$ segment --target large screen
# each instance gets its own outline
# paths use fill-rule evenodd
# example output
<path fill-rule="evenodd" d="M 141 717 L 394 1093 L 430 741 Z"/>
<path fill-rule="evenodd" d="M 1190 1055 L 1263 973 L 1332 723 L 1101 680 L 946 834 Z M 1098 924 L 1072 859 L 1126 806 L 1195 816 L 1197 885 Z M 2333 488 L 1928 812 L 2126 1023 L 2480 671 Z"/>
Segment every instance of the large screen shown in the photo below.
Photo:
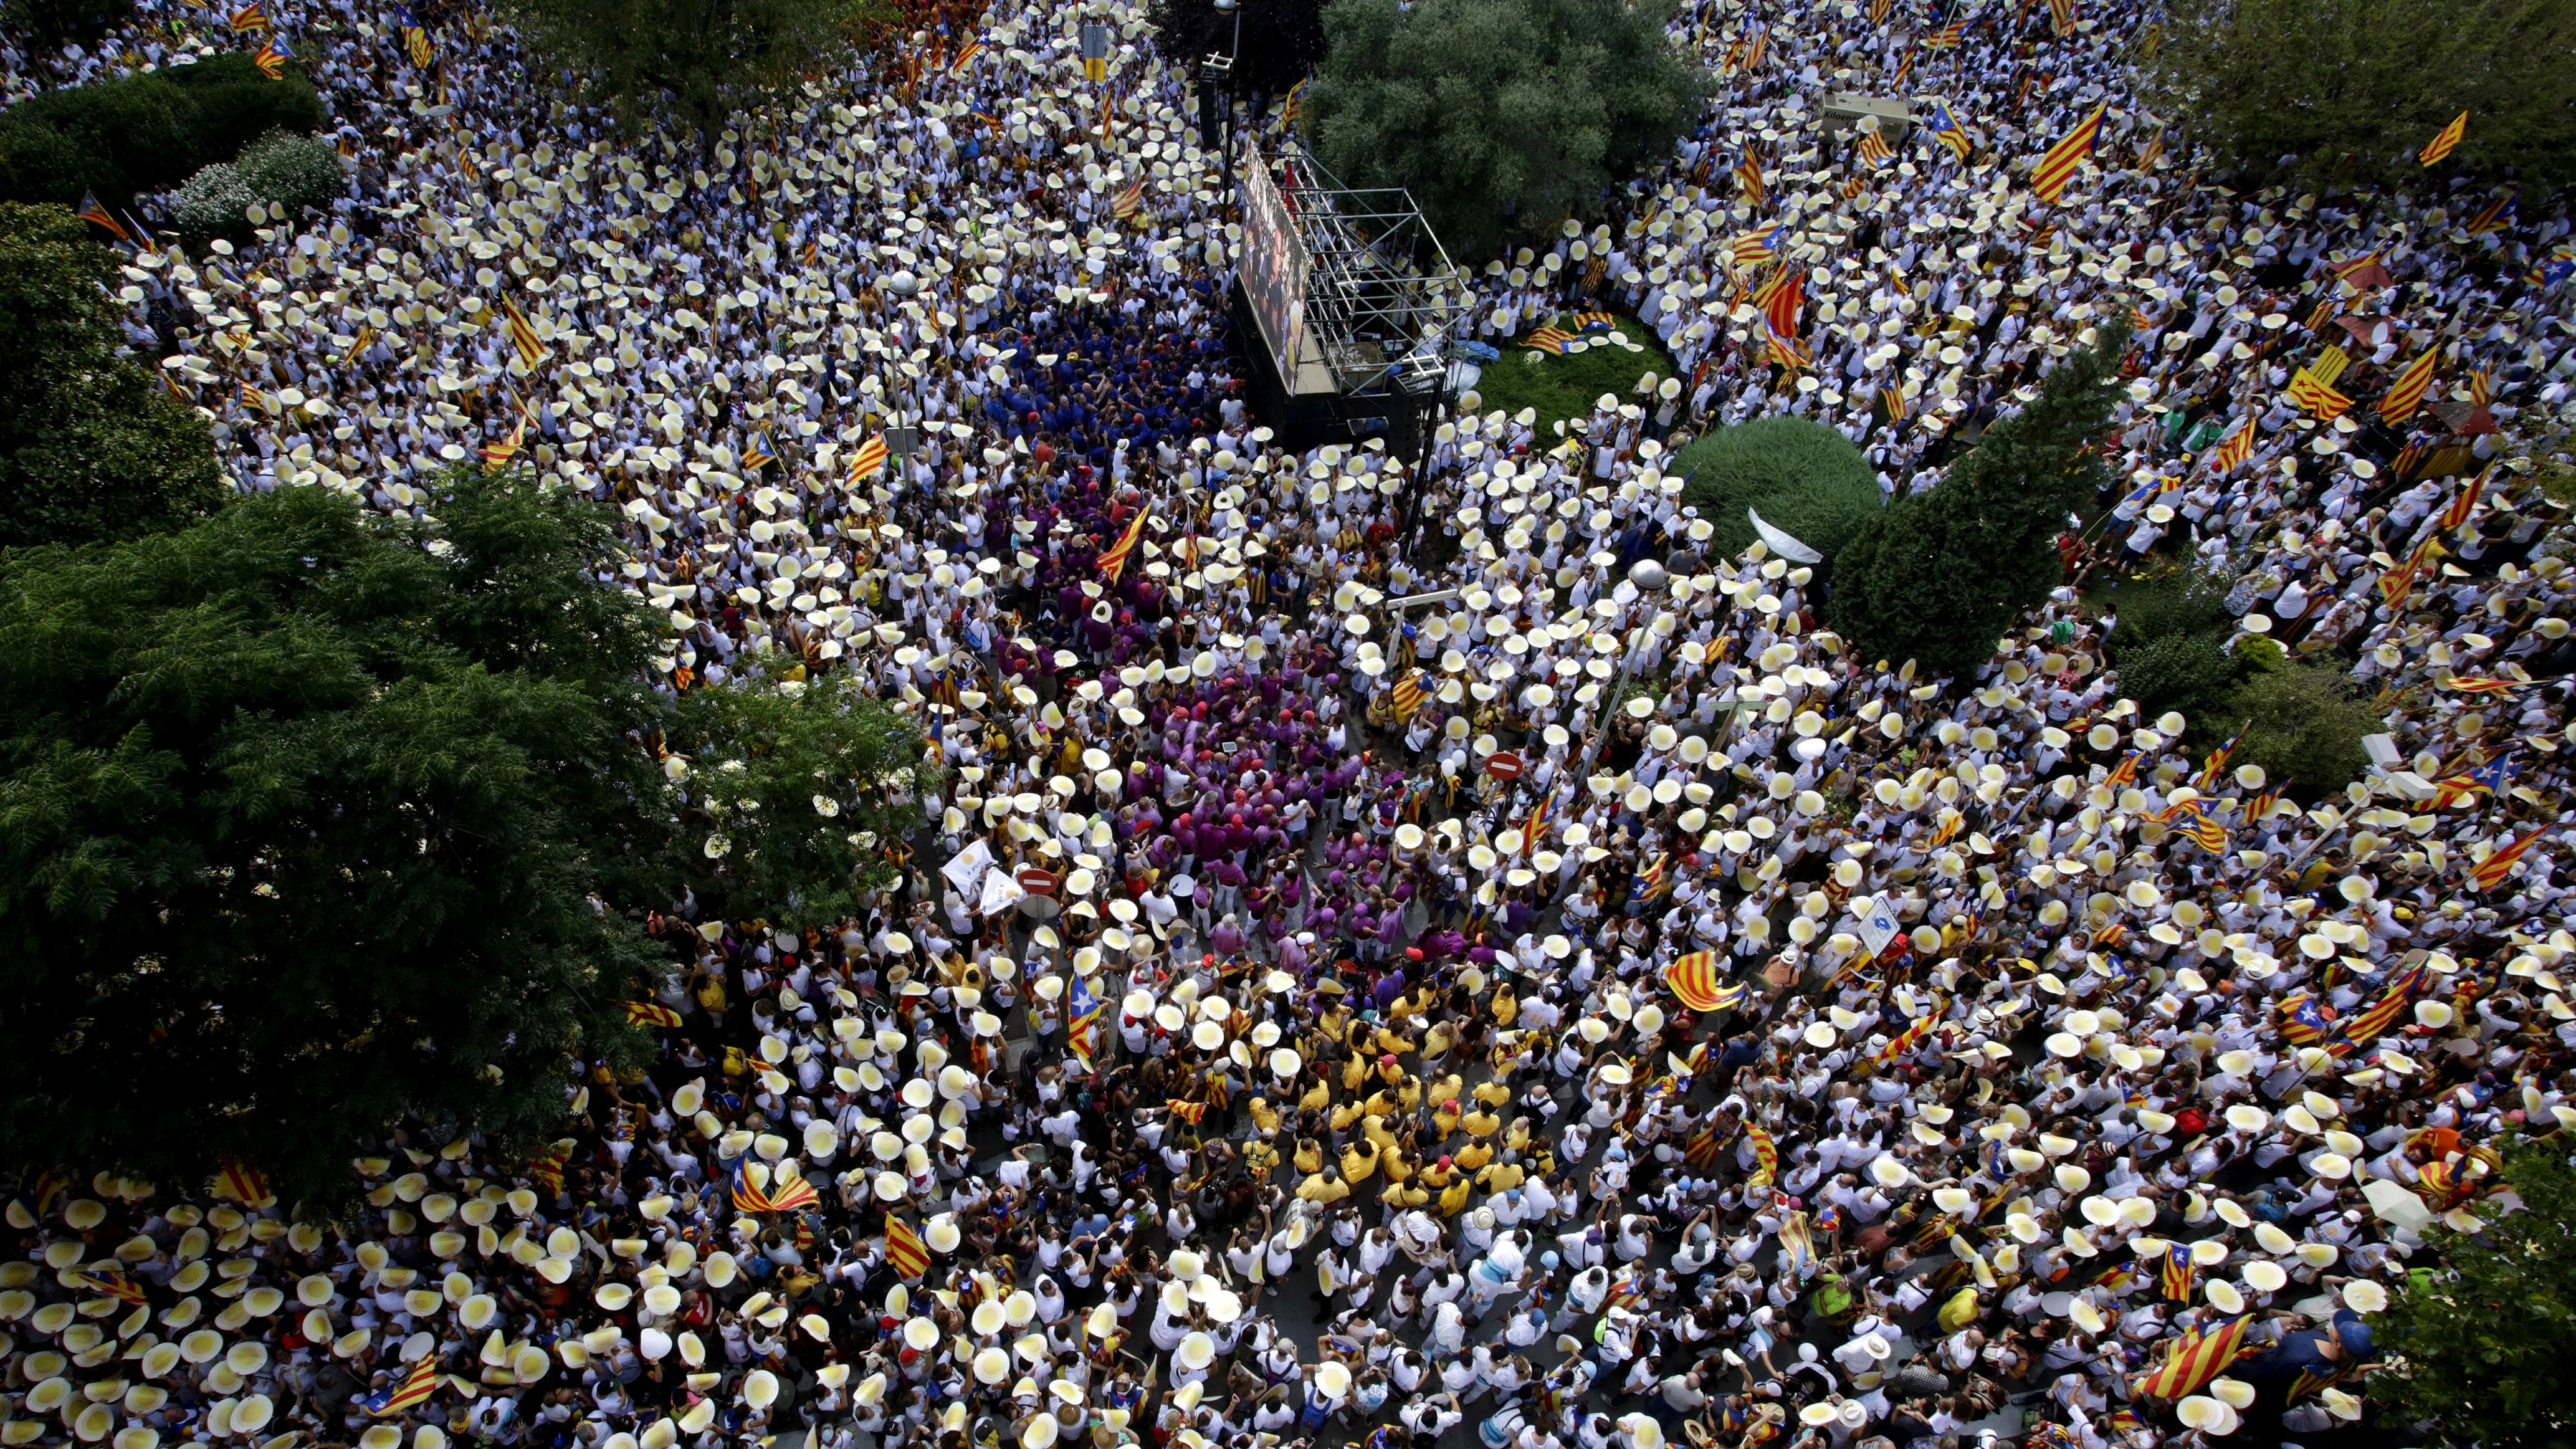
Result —
<path fill-rule="evenodd" d="M 1293 390 L 1302 338 L 1309 259 L 1296 233 L 1289 210 L 1256 145 L 1246 141 L 1241 188 L 1244 238 L 1240 276 L 1249 302 L 1283 381 Z"/>

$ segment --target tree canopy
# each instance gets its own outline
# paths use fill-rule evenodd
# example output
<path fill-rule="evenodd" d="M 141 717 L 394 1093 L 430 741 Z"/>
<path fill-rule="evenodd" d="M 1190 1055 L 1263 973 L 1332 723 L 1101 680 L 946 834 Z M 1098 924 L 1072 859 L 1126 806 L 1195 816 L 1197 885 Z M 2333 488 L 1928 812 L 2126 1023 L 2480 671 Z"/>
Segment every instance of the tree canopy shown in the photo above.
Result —
<path fill-rule="evenodd" d="M 2558 186 L 2576 174 L 2576 70 L 2566 63 L 2576 44 L 2576 6 L 2553 0 L 2179 0 L 2167 9 L 2157 53 L 2145 76 L 2148 102 L 2248 182 L 2379 185 L 2472 172 L 2514 176 L 2534 186 Z M 2429 173 L 2416 160 L 2417 152 L 2463 110 L 2470 118 L 2459 148 Z"/>
<path fill-rule="evenodd" d="M 591 100 L 608 103 L 626 118 L 668 117 L 696 134 L 705 153 L 713 155 L 728 117 L 798 84 L 807 74 L 845 64 L 864 39 L 864 26 L 887 11 L 877 0 L 505 0 L 503 9 L 543 56 L 572 73 Z"/>
<path fill-rule="evenodd" d="M 2124 323 L 2101 327 L 2094 347 L 2072 353 L 2044 379 L 2022 411 L 1989 427 L 1939 484 L 1872 514 L 1835 559 L 1834 588 L 1826 619 L 1878 657 L 1952 673 L 1986 659 L 2018 613 L 2043 601 L 2064 575 L 2052 542 L 2074 510 L 2089 504 L 2108 483 L 2103 464 L 2090 446 L 2106 432 L 2121 383 L 2117 364 L 2128 334 Z"/>
<path fill-rule="evenodd" d="M 2556 1449 L 2576 1440 L 2576 1382 L 2564 1370 L 2576 1357 L 2576 1170 L 2570 1170 L 2565 1127 L 2547 1138 L 2506 1148 L 2502 1174 L 2521 1210 L 2507 1211 L 2491 1199 L 2472 1209 L 2482 1225 L 2472 1234 L 2437 1225 L 2424 1230 L 2432 1254 L 2419 1254 L 2411 1272 L 2371 1324 L 2387 1361 L 2365 1380 L 2367 1398 L 2409 1420 L 2429 1419 L 2450 1444 L 2481 1443 L 2503 1449 Z"/>
<path fill-rule="evenodd" d="M 562 1119 L 571 1061 L 636 1062 L 650 1049 L 624 1008 L 669 966 L 639 918 L 690 896 L 709 914 L 795 926 L 831 918 L 887 870 L 875 841 L 914 820 L 899 796 L 920 744 L 873 700 L 757 684 L 672 699 L 642 685 L 657 625 L 638 603 L 597 578 L 618 554 L 603 514 L 526 474 L 457 474 L 435 488 L 432 518 L 374 521 L 326 490 L 294 488 L 246 501 L 194 527 L 117 544 L 23 550 L 0 558 L 0 936 L 6 947 L 3 1083 L 19 1107 L 0 1128 L 10 1160 L 103 1164 L 150 1179 L 185 1180 L 227 1154 L 270 1172 L 292 1197 L 345 1187 L 352 1148 L 410 1112 L 438 1125 L 535 1135 Z M 657 755 L 666 750 L 733 784 L 711 791 Z"/>
<path fill-rule="evenodd" d="M 90 225 L 63 208 L 0 202 L 0 547 L 135 536 L 180 525 L 220 507 L 231 494 L 215 461 L 210 434 L 201 417 L 162 389 L 142 364 L 117 356 L 119 305 L 106 288 L 117 278 L 117 256 L 88 236 Z"/>
<path fill-rule="evenodd" d="M 1491 255 L 1506 237 L 1551 230 L 1567 217 L 1593 215 L 1609 189 L 1666 153 L 1694 119 L 1709 84 L 1702 70 L 1673 50 L 1664 32 L 1676 0 L 1333 0 L 1322 16 L 1331 51 L 1308 91 L 1312 144 L 1319 158 L 1347 185 L 1407 187 L 1453 256 L 1470 262 Z"/>

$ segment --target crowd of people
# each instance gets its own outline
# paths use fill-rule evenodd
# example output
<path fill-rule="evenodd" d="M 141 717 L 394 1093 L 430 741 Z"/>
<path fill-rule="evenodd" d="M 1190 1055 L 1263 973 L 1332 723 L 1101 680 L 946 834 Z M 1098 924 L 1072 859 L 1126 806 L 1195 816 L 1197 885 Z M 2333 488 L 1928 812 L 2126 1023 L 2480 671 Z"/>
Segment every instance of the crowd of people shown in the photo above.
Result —
<path fill-rule="evenodd" d="M 1717 74 L 1716 99 L 1671 159 L 1560 235 L 1472 265 L 1459 340 L 1511 345 L 1562 311 L 1616 306 L 1658 332 L 1675 365 L 1559 433 L 1465 397 L 1410 462 L 1376 439 L 1291 452 L 1248 408 L 1225 303 L 1239 238 L 1228 180 L 1136 6 L 1109 5 L 1111 81 L 1085 80 L 1073 10 L 940 8 L 893 56 L 820 80 L 714 138 L 621 130 L 551 93 L 507 27 L 424 6 L 420 55 L 393 12 L 275 0 L 261 11 L 328 100 L 352 186 L 329 216 L 257 217 L 251 239 L 132 250 L 130 336 L 213 421 L 240 488 L 322 487 L 415 513 L 449 467 L 528 465 L 619 510 L 626 586 L 670 611 L 669 689 L 858 673 L 935 739 L 945 785 L 868 917 L 802 933 L 675 912 L 661 1062 L 572 1082 L 569 1135 L 535 1156 L 412 1123 L 360 1163 L 365 1209 L 327 1223 L 276 1200 L 250 1162 L 205 1185 L 31 1174 L 8 1203 L 9 1444 L 715 1449 L 803 1433 L 825 1449 L 1481 1444 L 1487 1449 L 1945 1449 L 2016 1436 L 2050 1449 L 2335 1437 L 2372 1423 L 2373 1323 L 2436 1224 L 2494 1215 L 2500 1143 L 2571 1125 L 2565 803 L 2570 586 L 2543 482 L 2575 369 L 2558 198 L 2251 195 L 2208 183 L 2129 93 L 2143 7 L 1994 6 L 1964 19 L 1806 0 L 1687 7 L 1672 32 Z M 2387 711 L 2374 768 L 2342 791 L 2299 791 L 2123 694 L 2101 610 L 2069 586 L 1964 677 L 1932 677 L 1820 626 L 1818 570 L 1765 545 L 1715 558 L 1672 455 L 1693 434 L 1784 411 L 1844 430 L 1895 494 L 1934 485 L 1959 447 L 2115 319 L 2131 328 L 2102 524 L 2069 547 L 2077 567 L 2189 562 L 2232 578 L 2237 637 L 2350 667 Z M 244 45 L 217 11 L 147 0 L 106 43 L 8 54 L 10 95 Z M 1941 97 L 1880 159 L 1822 112 L 1828 89 Z M 2100 107 L 2100 138 L 2057 204 L 2034 197 L 2028 163 Z M 1753 297 L 1793 273 L 1805 300 L 1785 359 Z M 2432 354 L 2420 407 L 2382 404 Z"/>

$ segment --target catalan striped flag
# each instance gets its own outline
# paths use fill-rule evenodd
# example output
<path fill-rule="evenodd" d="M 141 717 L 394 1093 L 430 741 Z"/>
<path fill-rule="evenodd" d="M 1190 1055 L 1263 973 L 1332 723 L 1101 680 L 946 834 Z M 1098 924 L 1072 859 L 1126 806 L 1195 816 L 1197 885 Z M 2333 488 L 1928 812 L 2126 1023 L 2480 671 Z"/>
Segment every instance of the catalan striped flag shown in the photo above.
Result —
<path fill-rule="evenodd" d="M 1871 0 L 1869 14 L 1871 23 L 1876 26 L 1883 26 L 1892 10 L 1893 0 Z"/>
<path fill-rule="evenodd" d="M 1875 403 L 1885 422 L 1891 424 L 1904 420 L 1910 414 L 1910 405 L 1901 388 L 1894 386 L 1881 386 L 1876 392 Z"/>
<path fill-rule="evenodd" d="M 1919 42 L 1920 48 L 1932 50 L 1956 49 L 1962 42 L 1967 20 L 1962 17 L 1924 36 Z"/>
<path fill-rule="evenodd" d="M 99 202 L 93 193 L 85 191 L 79 208 L 76 214 L 79 219 L 85 220 L 103 228 L 121 240 L 130 243 L 136 241 L 133 233 Z"/>
<path fill-rule="evenodd" d="M 1716 952 L 1703 950 L 1680 956 L 1663 968 L 1661 975 L 1665 984 L 1685 1006 L 1696 1012 L 1706 1012 L 1718 1009 L 1716 1003 L 1719 989 Z"/>
<path fill-rule="evenodd" d="M 1775 260 L 1786 245 L 1788 230 L 1786 223 L 1776 223 L 1769 227 L 1741 234 L 1732 242 L 1732 261 L 1738 265 L 1757 265 Z"/>
<path fill-rule="evenodd" d="M 1287 91 L 1283 104 L 1282 119 L 1284 124 L 1293 127 L 1302 119 L 1309 80 L 1302 79 Z"/>
<path fill-rule="evenodd" d="M 682 1025 L 682 1019 L 676 1010 L 657 1002 L 631 1001 L 625 1004 L 625 1013 L 628 1024 L 668 1029 L 676 1028 Z"/>
<path fill-rule="evenodd" d="M 1118 581 L 1129 558 L 1137 547 L 1148 516 L 1147 511 L 1140 507 L 1116 543 L 1099 557 L 1098 564 L 1103 580 L 1113 584 Z"/>
<path fill-rule="evenodd" d="M 340 361 L 343 366 L 349 365 L 374 344 L 379 334 L 375 327 L 362 325 L 349 346 L 341 354 Z"/>
<path fill-rule="evenodd" d="M 1112 215 L 1121 220 L 1135 216 L 1143 207 L 1144 181 L 1141 176 L 1117 193 L 1112 202 Z"/>
<path fill-rule="evenodd" d="M 1802 311 L 1805 275 L 1803 270 L 1786 268 L 1755 292 L 1751 302 L 1764 316 L 1772 332 L 1793 338 L 1797 335 Z"/>
<path fill-rule="evenodd" d="M 1522 840 L 1520 853 L 1524 855 L 1534 853 L 1548 826 L 1554 803 L 1553 791 L 1542 791 L 1521 826 Z"/>
<path fill-rule="evenodd" d="M 2419 153 L 2418 159 L 2421 166 L 2430 167 L 2445 159 L 2458 145 L 2464 137 L 2468 114 L 2465 110 L 2438 133 Z"/>
<path fill-rule="evenodd" d="M 232 32 L 238 34 L 269 30 L 273 26 L 265 10 L 264 0 L 251 0 L 251 3 L 236 8 L 229 17 L 229 26 Z"/>
<path fill-rule="evenodd" d="M 974 61 L 986 53 L 989 48 L 979 37 L 969 39 L 960 49 L 947 68 L 952 77 L 962 77 L 971 69 Z"/>
<path fill-rule="evenodd" d="M 228 1197 L 246 1207 L 257 1208 L 274 1202 L 274 1195 L 264 1173 L 226 1156 L 219 1158 L 216 1184 L 219 1195 Z"/>
<path fill-rule="evenodd" d="M 2134 782 L 2137 776 L 2142 752 L 2132 749 L 2107 776 L 2104 782 L 2105 786 L 2116 791 L 2125 788 Z"/>
<path fill-rule="evenodd" d="M 853 454 L 848 475 L 848 483 L 856 484 L 869 479 L 886 466 L 889 458 L 888 444 L 881 433 L 869 437 Z"/>
<path fill-rule="evenodd" d="M 2474 514 L 2493 469 L 2491 464 L 2488 469 L 2476 475 L 2446 507 L 2437 520 L 2435 533 L 2448 533 L 2467 524 Z"/>
<path fill-rule="evenodd" d="M 2256 428 L 2254 419 L 2249 416 L 2207 455 L 2208 466 L 2213 473 L 2222 477 L 2244 464 L 2249 456 L 2255 440 Z"/>
<path fill-rule="evenodd" d="M 544 346 L 535 329 L 512 299 L 504 298 L 502 304 L 510 339 L 523 365 L 533 370 L 545 357 Z"/>
<path fill-rule="evenodd" d="M 1767 58 L 1769 39 L 1769 27 L 1766 23 L 1756 22 L 1748 26 L 1746 34 L 1746 49 L 1742 65 L 1746 70 L 1758 69 Z"/>
<path fill-rule="evenodd" d="M 1693 1168 L 1705 1171 L 1715 1167 L 1723 1146 L 1717 1129 L 1712 1126 L 1702 1128 L 1686 1141 L 1683 1152 L 1685 1162 Z"/>
<path fill-rule="evenodd" d="M 2479 891 L 2490 890 L 2503 882 L 2511 868 L 2540 838 L 2544 828 L 2535 828 L 2519 839 L 2499 849 L 2471 869 L 2469 879 Z"/>
<path fill-rule="evenodd" d="M 819 258 L 819 238 L 809 235 L 802 244 L 799 255 L 800 264 L 807 267 L 815 266 Z"/>
<path fill-rule="evenodd" d="M 282 79 L 286 62 L 293 57 L 291 50 L 272 30 L 265 35 L 261 48 L 253 57 L 254 64 L 264 75 L 273 80 Z"/>
<path fill-rule="evenodd" d="M 1772 1136 L 1760 1126 L 1747 1124 L 1745 1132 L 1750 1141 L 1755 1158 L 1756 1166 L 1747 1181 L 1750 1186 L 1768 1186 L 1776 1180 L 1778 1169 L 1778 1150 Z"/>
<path fill-rule="evenodd" d="M 433 1350 L 414 1362 L 401 1378 L 385 1389 L 362 1400 L 362 1405 L 370 1416 L 380 1418 L 402 1413 L 427 1401 L 435 1391 L 438 1383 L 438 1358 Z"/>
<path fill-rule="evenodd" d="M 2378 405 L 2378 411 L 2382 418 L 2392 423 L 2403 423 L 2415 414 L 2429 389 L 2440 352 L 2436 349 L 2427 352 L 2410 363 L 2397 377 Z"/>
<path fill-rule="evenodd" d="M 2401 604 L 2410 593 L 2417 578 L 2444 554 L 2435 534 L 2424 539 L 2400 566 L 2382 573 L 2377 582 L 2385 604 L 2393 609 Z"/>
<path fill-rule="evenodd" d="M 2055 35 L 2061 38 L 2074 34 L 2076 26 L 2073 0 L 2048 0 Z"/>
<path fill-rule="evenodd" d="M 2310 366 L 2302 366 L 2293 375 L 2287 390 L 2292 401 L 2321 420 L 2332 420 L 2351 408 L 2353 400 L 2335 389 L 2329 380 L 2323 378 Z"/>
<path fill-rule="evenodd" d="M 1764 204 L 1767 198 L 1767 190 L 1758 158 L 1748 153 L 1734 170 L 1741 194 L 1751 206 L 1758 207 Z"/>
<path fill-rule="evenodd" d="M 478 450 L 486 474 L 496 473 L 507 467 L 522 449 L 527 423 L 527 416 L 523 412 L 508 437 L 498 442 L 485 445 Z"/>
<path fill-rule="evenodd" d="M 2223 1372 L 2237 1358 L 2254 1315 L 2244 1314 L 2193 1329 L 2170 1340 L 2164 1363 L 2135 1382 L 2135 1391 L 2143 1396 L 2173 1401 L 2193 1393 Z"/>
<path fill-rule="evenodd" d="M 1965 162 L 1970 158 L 1973 147 L 1971 139 L 1943 101 L 1936 99 L 1930 103 L 1930 112 L 1927 118 L 1927 128 L 1934 139 L 1951 150 L 1959 161 Z"/>
<path fill-rule="evenodd" d="M 1574 339 L 1574 334 L 1553 326 L 1542 326 L 1522 339 L 1520 345 L 1532 350 L 1552 355 L 1562 355 L 1565 343 Z"/>
<path fill-rule="evenodd" d="M 1793 336 L 1784 335 L 1765 322 L 1767 352 L 1771 362 L 1791 372 L 1803 371 L 1813 365 L 1812 351 Z"/>
<path fill-rule="evenodd" d="M 2167 1247 L 2161 1265 L 2161 1286 L 2165 1298 L 2176 1303 L 2189 1303 L 2194 1296 L 2197 1273 L 2191 1244 L 2176 1241 Z"/>
<path fill-rule="evenodd" d="M 1929 1035 L 1938 1022 L 1936 1017 L 1928 1015 L 1912 1022 L 1893 1037 L 1870 1058 L 1875 1065 L 1885 1066 L 1900 1060 L 1914 1052 Z"/>
<path fill-rule="evenodd" d="M 2095 110 L 2045 152 L 2033 168 L 2031 180 L 2034 193 L 2053 205 L 2061 199 L 2066 185 L 2078 168 L 2091 154 L 2107 111 L 2106 100 L 2096 105 Z"/>
<path fill-rule="evenodd" d="M 773 1183 L 767 1197 L 770 1212 L 790 1212 L 818 1208 L 821 1203 L 820 1194 L 811 1182 L 800 1175 L 779 1177 Z"/>

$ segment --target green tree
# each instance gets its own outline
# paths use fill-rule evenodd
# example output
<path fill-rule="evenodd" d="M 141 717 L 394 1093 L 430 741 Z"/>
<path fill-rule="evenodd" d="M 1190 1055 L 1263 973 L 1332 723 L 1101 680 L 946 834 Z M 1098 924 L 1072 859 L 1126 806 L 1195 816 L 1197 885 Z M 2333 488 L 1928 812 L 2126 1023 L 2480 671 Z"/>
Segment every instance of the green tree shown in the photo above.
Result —
<path fill-rule="evenodd" d="M 117 281 L 117 255 L 90 239 L 90 226 L 63 208 L 0 202 L 0 547 L 127 537 L 170 528 L 217 509 L 229 497 L 203 419 L 164 391 L 141 364 L 117 355 L 119 305 L 106 288 Z"/>
<path fill-rule="evenodd" d="M 1660 157 L 1692 122 L 1709 87 L 1704 71 L 1675 51 L 1663 31 L 1677 0 L 1334 0 L 1323 12 L 1331 52 L 1307 92 L 1312 142 L 1320 159 L 1347 185 L 1407 188 L 1453 256 L 1473 260 L 1491 255 L 1507 236 L 1549 232 L 1567 217 L 1592 215 L 1609 189 Z"/>
<path fill-rule="evenodd" d="M 2424 1230 L 2433 1262 L 2410 1272 L 2371 1323 L 2385 1363 L 2364 1380 L 2366 1397 L 2406 1421 L 2431 1420 L 2449 1444 L 2480 1443 L 2500 1449 L 2563 1449 L 2576 1441 L 2576 1380 L 2565 1367 L 2576 1360 L 2576 1171 L 2571 1171 L 2564 1128 L 2544 1139 L 2507 1146 L 2501 1171 L 2521 1209 L 2507 1212 L 2491 1200 L 2472 1209 L 2483 1225 L 2473 1234 L 2436 1225 Z"/>
<path fill-rule="evenodd" d="M 2151 716 L 2178 709 L 2188 718 L 2194 737 L 2208 744 L 2227 738 L 2240 719 L 2225 714 L 2226 697 L 2255 667 L 2254 651 L 2225 648 L 2237 622 L 2225 603 L 2233 580 L 2224 572 L 2183 567 L 2121 581 L 2107 599 L 2117 621 L 2108 641 L 2111 662 L 2118 669 L 2121 689 Z"/>
<path fill-rule="evenodd" d="M 86 192 L 111 205 L 123 205 L 135 194 L 169 188 L 204 166 L 233 159 L 252 141 L 274 130 L 305 132 L 324 126 L 327 114 L 311 83 L 293 69 L 275 81 L 262 74 L 248 52 L 235 53 L 38 95 L 0 112 L 0 200 L 76 205 Z"/>
<path fill-rule="evenodd" d="M 1190 74 L 1209 53 L 1235 56 L 1229 89 L 1241 93 L 1284 93 L 1321 63 L 1328 51 L 1320 0 L 1254 0 L 1227 13 L 1218 10 L 1212 0 L 1156 0 L 1148 11 L 1157 49 L 1168 63 Z"/>
<path fill-rule="evenodd" d="M 2118 362 L 2128 334 L 2124 322 L 2099 327 L 2094 345 L 2072 353 L 2039 384 L 2037 395 L 2018 413 L 1989 427 L 1939 484 L 1872 514 L 1836 557 L 1827 620 L 1876 656 L 1955 673 L 1985 660 L 2019 613 L 2042 602 L 2064 577 L 2053 541 L 2074 511 L 2092 502 L 2109 478 L 2092 445 L 2106 433 L 2121 386 Z"/>
<path fill-rule="evenodd" d="M 861 42 L 865 25 L 887 13 L 878 0 L 506 0 L 504 10 L 543 55 L 576 77 L 590 100 L 609 103 L 624 117 L 667 116 L 696 134 L 703 154 L 712 158 L 729 117 L 799 85 L 806 75 L 845 66 Z"/>
<path fill-rule="evenodd" d="M 2576 73 L 2566 62 L 2576 45 L 2576 7 L 2554 0 L 2179 0 L 2167 10 L 2161 42 L 2146 77 L 2148 102 L 2250 183 L 2379 185 L 2416 179 L 2442 180 L 2468 170 L 2515 177 L 2536 188 L 2561 186 L 2576 174 Z M 2470 118 L 2460 148 L 2428 173 L 2416 153 L 2463 110 Z"/>
<path fill-rule="evenodd" d="M 1757 538 L 1747 510 L 1830 559 L 1883 503 L 1881 489 L 1865 455 L 1842 433 L 1811 420 L 1780 414 L 1724 428 L 1684 447 L 1671 467 L 1687 479 L 1681 499 L 1714 527 L 1706 552 L 1713 558 L 1732 559 Z"/>
<path fill-rule="evenodd" d="M 574 1060 L 634 1064 L 651 1049 L 622 1008 L 670 965 L 636 918 L 693 890 L 708 917 L 806 924 L 888 869 L 849 837 L 908 824 L 897 779 L 921 750 L 873 701 L 752 686 L 679 703 L 642 686 L 658 626 L 632 597 L 596 582 L 618 553 L 604 514 L 524 472 L 440 479 L 432 519 L 377 521 L 325 490 L 298 488 L 248 500 L 195 527 L 124 543 L 23 550 L 0 557 L 0 976 L 0 1081 L 20 1108 L 0 1124 L 0 1155 L 190 1181 L 227 1154 L 273 1173 L 288 1196 L 330 1197 L 348 1188 L 350 1154 L 407 1113 L 447 1128 L 546 1135 L 561 1122 Z M 764 783 L 760 810 L 737 810 L 717 859 L 686 783 L 654 755 L 663 739 Z"/>

